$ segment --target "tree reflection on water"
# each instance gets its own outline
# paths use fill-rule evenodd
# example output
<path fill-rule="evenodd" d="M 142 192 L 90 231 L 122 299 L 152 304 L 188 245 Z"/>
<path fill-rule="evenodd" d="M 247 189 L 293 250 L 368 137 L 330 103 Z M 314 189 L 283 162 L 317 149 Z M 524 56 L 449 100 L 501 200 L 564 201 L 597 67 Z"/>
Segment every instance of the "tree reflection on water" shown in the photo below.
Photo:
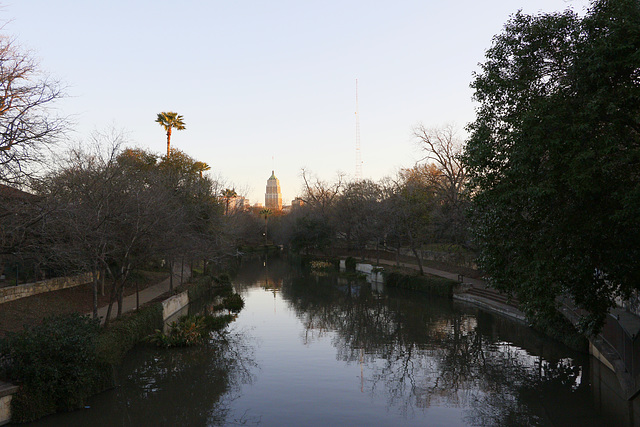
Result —
<path fill-rule="evenodd" d="M 87 409 L 45 418 L 34 424 L 52 426 L 89 425 L 93 427 L 110 426 L 144 426 L 159 425 L 198 426 L 240 424 L 254 424 L 260 421 L 242 417 L 233 420 L 228 406 L 238 395 L 242 385 L 254 382 L 253 370 L 256 366 L 253 345 L 244 334 L 238 332 L 213 339 L 206 345 L 184 348 L 161 349 L 149 346 L 140 346 L 129 353 L 116 373 L 117 387 L 92 398 Z"/>
<path fill-rule="evenodd" d="M 228 420 L 230 402 L 236 398 L 242 385 L 252 383 L 254 379 L 253 369 L 257 366 L 253 358 L 253 349 L 241 333 L 225 334 L 224 339 L 213 339 L 208 345 L 168 350 L 145 347 L 136 352 L 134 357 L 129 358 L 122 370 L 128 372 L 122 379 L 122 384 L 114 396 L 121 411 L 122 417 L 131 423 L 126 425 L 219 425 L 234 422 L 246 423 L 251 420 Z"/>
<path fill-rule="evenodd" d="M 373 396 L 385 395 L 388 407 L 410 417 L 416 411 L 426 411 L 432 406 L 451 406 L 465 408 L 465 422 L 474 425 L 534 425 L 570 421 L 575 422 L 575 412 L 589 422 L 597 423 L 597 415 L 587 407 L 570 407 L 575 401 L 589 402 L 586 370 L 589 363 L 578 354 L 548 340 L 526 327 L 443 299 L 432 301 L 415 293 L 385 291 L 382 295 L 373 292 L 368 284 L 346 282 L 337 278 L 312 278 L 302 276 L 283 281 L 282 294 L 296 312 L 305 327 L 303 340 L 311 340 L 331 330 L 338 357 L 346 363 L 362 363 L 362 389 Z"/>

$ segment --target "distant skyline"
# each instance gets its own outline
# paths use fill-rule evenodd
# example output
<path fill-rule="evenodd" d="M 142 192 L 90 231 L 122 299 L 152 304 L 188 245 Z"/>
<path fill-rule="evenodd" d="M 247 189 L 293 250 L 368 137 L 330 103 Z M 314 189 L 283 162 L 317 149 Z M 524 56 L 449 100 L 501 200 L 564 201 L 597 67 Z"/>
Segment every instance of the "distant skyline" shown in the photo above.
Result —
<path fill-rule="evenodd" d="M 303 2 L 290 0 L 225 2 L 113 1 L 103 3 L 66 0 L 15 0 L 1 3 L 0 18 L 5 24 L 2 31 L 39 60 L 40 68 L 67 86 L 68 97 L 57 104 L 59 112 L 75 121 L 73 140 L 87 139 L 92 130 L 104 131 L 111 126 L 126 132 L 130 146 L 148 149 L 161 155 L 166 149 L 165 132 L 154 120 L 161 111 L 175 111 L 184 116 L 186 130 L 173 134 L 172 146 L 211 166 L 211 176 L 223 179 L 253 203 L 264 200 L 265 185 L 273 169 L 280 181 L 284 205 L 301 193 L 301 167 L 330 182 L 340 170 L 352 179 L 355 174 L 355 82 L 358 78 L 360 129 L 364 178 L 378 179 L 412 165 L 421 157 L 410 132 L 419 122 L 428 127 L 453 124 L 461 129 L 475 117 L 469 84 L 495 34 L 499 33 L 510 16 L 521 8 L 525 13 L 554 12 L 570 8 L 582 15 L 589 2 L 582 0 L 504 0 L 441 2 L 420 0 Z"/>

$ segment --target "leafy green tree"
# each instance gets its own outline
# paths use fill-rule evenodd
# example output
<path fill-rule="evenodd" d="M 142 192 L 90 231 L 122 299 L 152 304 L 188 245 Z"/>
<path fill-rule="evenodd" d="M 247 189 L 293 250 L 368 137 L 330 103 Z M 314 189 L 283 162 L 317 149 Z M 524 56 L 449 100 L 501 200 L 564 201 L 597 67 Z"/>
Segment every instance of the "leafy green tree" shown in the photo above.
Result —
<path fill-rule="evenodd" d="M 403 245 L 408 245 L 412 252 L 419 267 L 420 276 L 425 274 L 422 263 L 422 258 L 418 251 L 427 242 L 432 235 L 432 215 L 435 204 L 435 189 L 418 179 L 408 171 L 405 170 L 386 201 L 389 212 L 388 219 L 390 227 L 389 237 L 391 241 L 395 240 L 398 252 Z"/>
<path fill-rule="evenodd" d="M 300 252 L 304 252 L 308 254 L 315 250 L 323 251 L 331 245 L 332 229 L 328 223 L 326 217 L 320 214 L 317 210 L 305 206 L 301 208 L 304 211 L 296 215 L 292 229 L 291 236 L 291 245 L 294 250 Z"/>
<path fill-rule="evenodd" d="M 157 115 L 155 122 L 158 123 L 165 129 L 167 137 L 167 157 L 169 157 L 171 152 L 170 144 L 172 129 L 181 130 L 186 129 L 185 123 L 182 115 L 179 115 L 175 112 L 162 112 Z"/>
<path fill-rule="evenodd" d="M 558 297 L 567 295 L 588 312 L 582 319 L 583 330 L 598 331 L 616 297 L 627 297 L 640 283 L 640 109 L 640 3 L 636 0 L 597 0 L 583 18 L 570 11 L 533 16 L 517 13 L 507 23 L 503 31 L 496 36 L 472 85 L 479 105 L 476 120 L 469 125 L 470 137 L 463 155 L 472 181 L 474 230 L 481 253 L 479 263 L 495 287 L 517 295 L 526 313 L 533 318 L 546 316 L 555 309 Z"/>
<path fill-rule="evenodd" d="M 336 203 L 332 218 L 335 223 L 335 229 L 346 239 L 347 249 L 351 250 L 354 242 L 359 249 L 364 249 L 368 242 L 382 239 L 380 211 L 382 192 L 378 184 L 370 180 L 353 181 L 346 184 Z"/>

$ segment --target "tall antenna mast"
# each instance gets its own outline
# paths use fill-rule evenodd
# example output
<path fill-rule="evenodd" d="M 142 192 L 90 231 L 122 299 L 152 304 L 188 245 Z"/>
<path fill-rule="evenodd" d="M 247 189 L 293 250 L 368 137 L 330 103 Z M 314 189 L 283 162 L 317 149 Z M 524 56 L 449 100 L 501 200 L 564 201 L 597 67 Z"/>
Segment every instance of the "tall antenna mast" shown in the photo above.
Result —
<path fill-rule="evenodd" d="M 356 180 L 362 180 L 362 162 L 361 155 L 360 132 L 359 114 L 358 93 L 358 79 L 356 79 L 356 109 L 355 113 L 356 121 L 356 163 L 355 176 Z"/>

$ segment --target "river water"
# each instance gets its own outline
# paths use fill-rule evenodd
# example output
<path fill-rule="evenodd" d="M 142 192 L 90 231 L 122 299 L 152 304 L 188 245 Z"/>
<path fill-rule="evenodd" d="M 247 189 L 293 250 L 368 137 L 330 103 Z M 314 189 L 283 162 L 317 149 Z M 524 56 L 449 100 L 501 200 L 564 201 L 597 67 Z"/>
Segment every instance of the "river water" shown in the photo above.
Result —
<path fill-rule="evenodd" d="M 633 416 L 630 405 L 617 397 L 610 384 L 616 383 L 608 370 L 587 355 L 578 354 L 516 322 L 481 311 L 469 305 L 412 292 L 400 292 L 365 283 L 356 283 L 320 274 L 303 274 L 279 260 L 246 262 L 233 283 L 247 303 L 225 336 L 217 336 L 205 347 L 163 350 L 142 346 L 132 352 L 118 372 L 119 387 L 92 398 L 84 410 L 48 417 L 32 425 L 61 426 L 193 426 L 226 425 L 300 426 L 523 425 L 626 425 Z"/>

